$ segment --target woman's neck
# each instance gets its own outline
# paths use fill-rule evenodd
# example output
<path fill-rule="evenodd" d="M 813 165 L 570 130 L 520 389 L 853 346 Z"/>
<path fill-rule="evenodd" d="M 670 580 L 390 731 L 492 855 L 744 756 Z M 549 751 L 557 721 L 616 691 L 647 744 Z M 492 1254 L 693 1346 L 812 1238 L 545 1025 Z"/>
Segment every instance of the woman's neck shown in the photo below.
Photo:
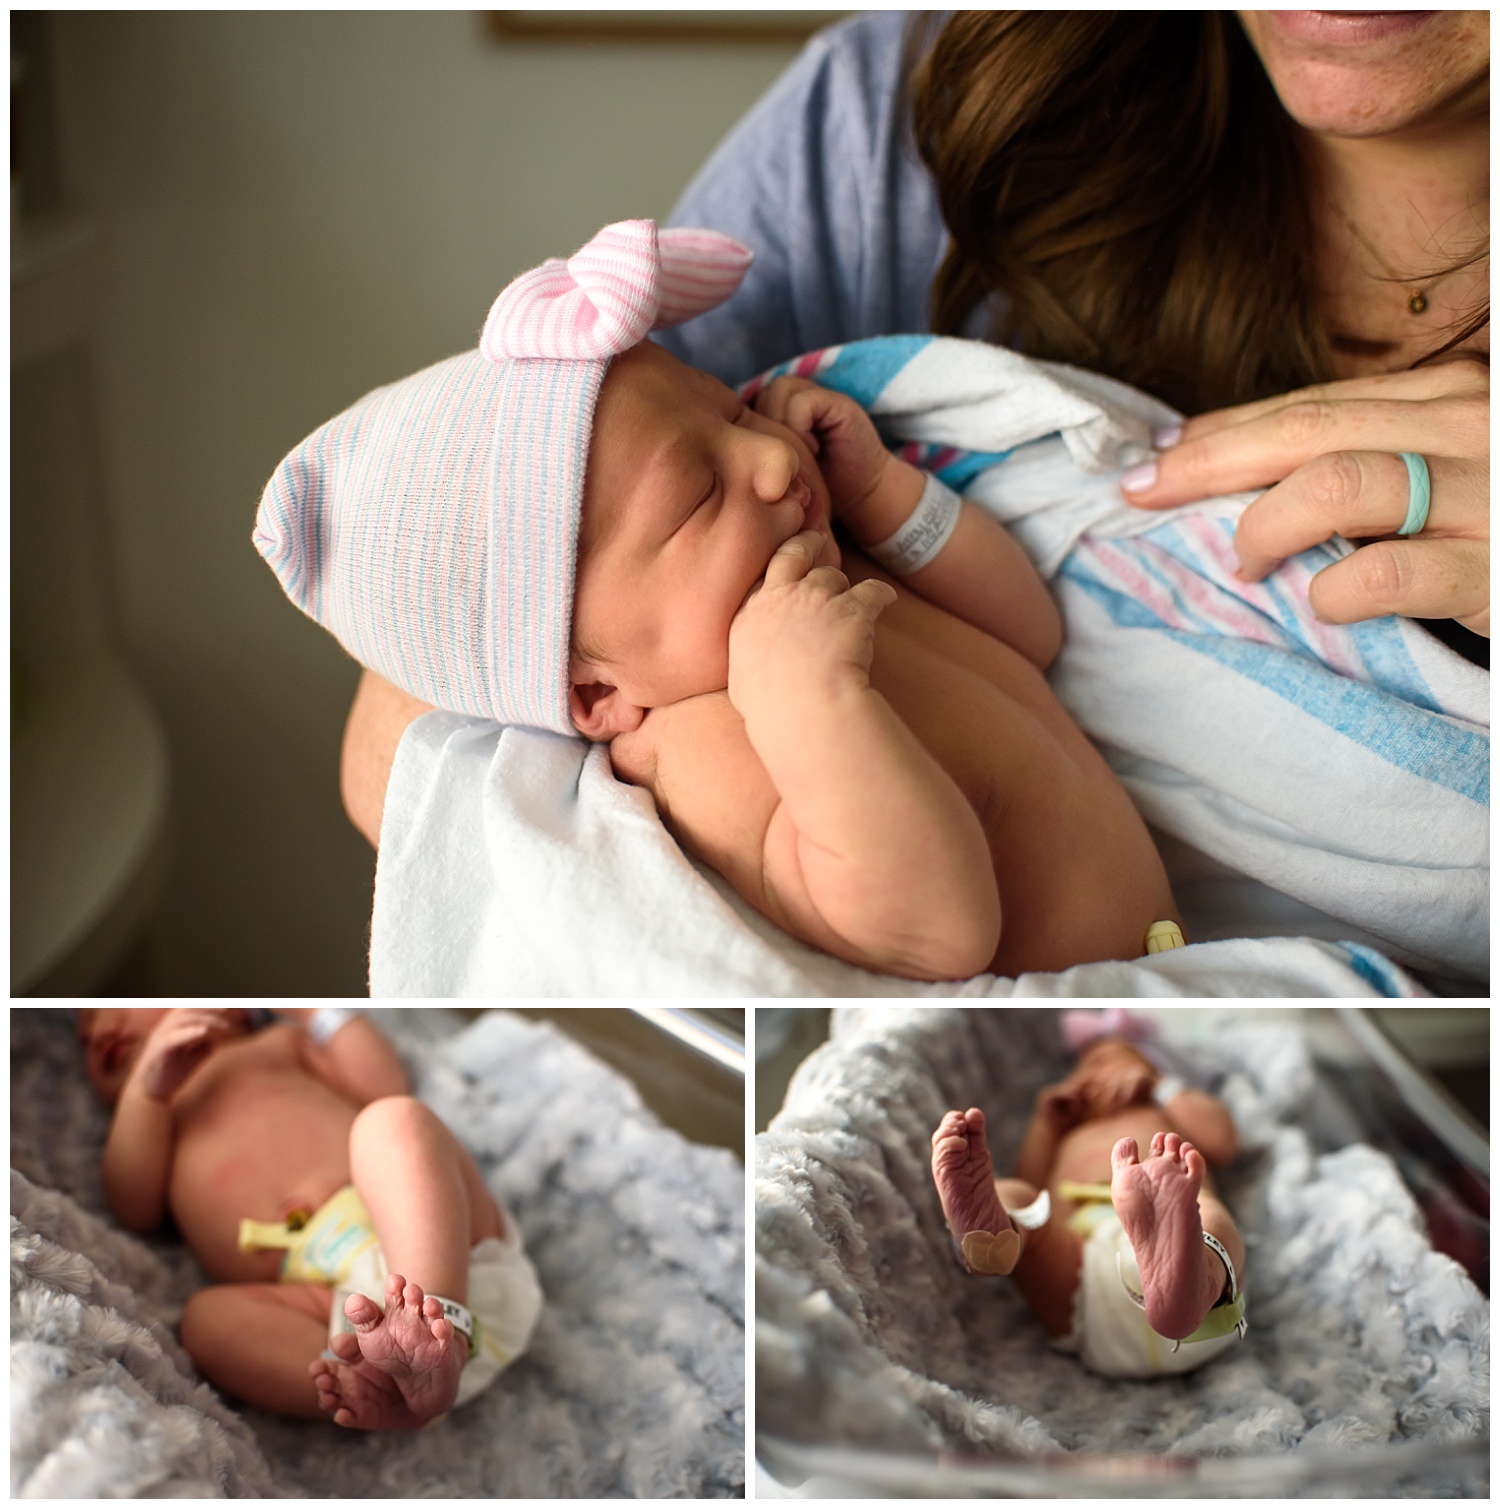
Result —
<path fill-rule="evenodd" d="M 1455 265 L 1484 252 L 1487 245 L 1489 170 L 1488 81 L 1477 98 L 1439 120 L 1383 136 L 1359 138 L 1306 131 L 1304 141 L 1313 189 L 1318 281 L 1336 366 L 1348 376 L 1405 367 L 1458 331 L 1487 300 L 1488 256 L 1454 271 Z M 1488 350 L 1488 330 L 1476 338 L 1479 348 Z"/>

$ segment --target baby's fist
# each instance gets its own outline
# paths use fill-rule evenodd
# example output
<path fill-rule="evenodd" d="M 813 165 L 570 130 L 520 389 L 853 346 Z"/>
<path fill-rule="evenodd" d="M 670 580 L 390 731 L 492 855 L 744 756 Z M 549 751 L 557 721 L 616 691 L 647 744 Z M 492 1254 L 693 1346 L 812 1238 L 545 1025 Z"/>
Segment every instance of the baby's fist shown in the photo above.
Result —
<path fill-rule="evenodd" d="M 753 709 L 803 694 L 825 697 L 845 685 L 868 686 L 875 618 L 897 598 L 891 586 L 871 578 L 852 587 L 841 571 L 815 564 L 822 541 L 820 534 L 809 530 L 785 542 L 771 559 L 763 584 L 752 593 L 734 620 L 730 634 L 729 699 L 747 719 Z"/>
<path fill-rule="evenodd" d="M 754 399 L 755 411 L 791 429 L 818 458 L 819 466 L 829 489 L 836 515 L 853 525 L 865 500 L 874 494 L 893 458 L 885 448 L 869 415 L 853 399 L 799 377 L 777 377 Z"/>

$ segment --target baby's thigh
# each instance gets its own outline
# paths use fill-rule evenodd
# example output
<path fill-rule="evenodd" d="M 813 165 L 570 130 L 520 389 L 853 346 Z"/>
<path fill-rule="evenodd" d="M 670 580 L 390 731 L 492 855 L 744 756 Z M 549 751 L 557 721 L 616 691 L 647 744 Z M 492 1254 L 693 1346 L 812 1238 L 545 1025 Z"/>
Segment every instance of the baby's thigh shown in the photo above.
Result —
<path fill-rule="evenodd" d="M 332 1288 L 320 1284 L 216 1284 L 194 1292 L 184 1307 L 181 1323 L 182 1343 L 196 1362 L 242 1348 L 248 1340 L 304 1346 L 308 1340 L 326 1336 L 332 1304 Z"/>

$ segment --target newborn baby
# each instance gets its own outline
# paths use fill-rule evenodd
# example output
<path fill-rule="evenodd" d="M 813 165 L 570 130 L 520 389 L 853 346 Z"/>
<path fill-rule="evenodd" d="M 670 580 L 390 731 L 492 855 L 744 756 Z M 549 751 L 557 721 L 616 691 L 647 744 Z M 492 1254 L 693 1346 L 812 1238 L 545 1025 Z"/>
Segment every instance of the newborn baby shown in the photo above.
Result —
<path fill-rule="evenodd" d="M 147 1233 L 170 1215 L 214 1283 L 191 1296 L 182 1314 L 181 1339 L 201 1373 L 224 1392 L 261 1409 L 367 1429 L 418 1428 L 480 1392 L 525 1348 L 540 1309 L 541 1292 L 513 1220 L 491 1197 L 471 1157 L 436 1116 L 408 1094 L 405 1074 L 391 1046 L 367 1019 L 339 1008 L 269 1012 L 187 1009 L 81 1009 L 78 1021 L 90 1083 L 115 1110 L 100 1169 L 108 1205 L 125 1227 Z"/>
<path fill-rule="evenodd" d="M 555 260 L 515 281 L 495 302 L 476 357 L 458 357 L 366 398 L 293 451 L 265 492 L 255 539 L 292 597 L 374 670 L 433 705 L 609 742 L 615 774 L 650 791 L 670 832 L 785 931 L 858 966 L 921 980 L 1059 970 L 1084 961 L 1127 957 L 1182 941 L 1167 877 L 1144 824 L 1105 762 L 1052 695 L 1043 674 L 1060 644 L 1058 611 L 1024 553 L 994 519 L 885 450 L 867 414 L 848 398 L 789 376 L 769 384 L 751 404 L 642 337 L 722 301 L 741 279 L 750 254 L 726 238 L 629 222 L 608 228 L 566 264 Z"/>
<path fill-rule="evenodd" d="M 1215 1098 L 1158 1073 L 1150 1061 L 1124 1040 L 1104 1037 L 1085 1049 L 1069 1077 L 1040 1091 L 1011 1178 L 996 1179 L 985 1140 L 985 1118 L 979 1109 L 947 1112 L 932 1137 L 932 1172 L 951 1234 L 967 1271 L 977 1274 L 1011 1274 L 1031 1308 L 1063 1349 L 1077 1351 L 1090 1369 L 1109 1376 L 1142 1377 L 1188 1371 L 1220 1354 L 1244 1328 L 1244 1247 L 1234 1220 L 1215 1193 L 1206 1164 L 1226 1165 L 1236 1153 L 1236 1135 L 1230 1114 Z"/>

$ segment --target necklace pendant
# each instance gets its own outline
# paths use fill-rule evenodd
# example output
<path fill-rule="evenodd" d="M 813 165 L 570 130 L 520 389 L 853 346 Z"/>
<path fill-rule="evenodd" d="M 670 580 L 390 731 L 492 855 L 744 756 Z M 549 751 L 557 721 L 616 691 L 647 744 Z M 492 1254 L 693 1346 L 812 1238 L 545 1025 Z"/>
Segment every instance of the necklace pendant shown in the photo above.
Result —
<path fill-rule="evenodd" d="M 1419 315 L 1425 312 L 1428 307 L 1428 302 L 1423 292 L 1419 291 L 1412 294 L 1408 300 L 1408 308 L 1412 314 Z"/>

